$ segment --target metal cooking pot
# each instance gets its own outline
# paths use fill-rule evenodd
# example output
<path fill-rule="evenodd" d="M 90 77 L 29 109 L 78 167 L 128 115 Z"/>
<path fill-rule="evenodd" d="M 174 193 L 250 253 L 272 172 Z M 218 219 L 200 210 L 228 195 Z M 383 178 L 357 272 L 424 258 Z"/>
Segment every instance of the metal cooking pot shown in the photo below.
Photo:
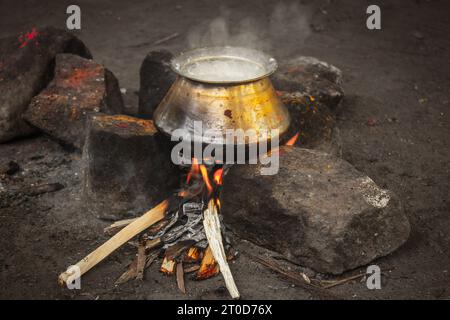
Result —
<path fill-rule="evenodd" d="M 245 48 L 233 47 L 213 47 L 193 50 L 179 55 L 171 61 L 171 67 L 179 76 L 171 87 L 162 101 L 154 112 L 154 120 L 159 129 L 170 135 L 176 129 L 185 129 L 190 133 L 193 140 L 209 143 L 225 144 L 225 130 L 230 129 L 254 129 L 257 133 L 256 137 L 246 139 L 245 144 L 255 143 L 272 138 L 267 130 L 278 129 L 280 135 L 286 132 L 290 123 L 289 113 L 278 97 L 268 77 L 277 69 L 277 63 L 274 59 L 259 51 Z M 217 130 L 221 133 L 212 140 L 202 134 L 208 129 Z M 202 121 L 202 132 L 194 131 L 194 121 Z"/>

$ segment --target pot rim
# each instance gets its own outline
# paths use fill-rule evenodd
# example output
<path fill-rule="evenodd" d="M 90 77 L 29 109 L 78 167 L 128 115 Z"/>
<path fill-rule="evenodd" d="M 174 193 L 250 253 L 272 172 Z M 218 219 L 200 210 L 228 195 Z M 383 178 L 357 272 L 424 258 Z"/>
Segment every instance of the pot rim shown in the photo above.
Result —
<path fill-rule="evenodd" d="M 274 58 L 262 51 L 250 48 L 230 46 L 215 46 L 211 47 L 202 47 L 182 52 L 170 60 L 170 65 L 171 69 L 180 76 L 198 82 L 208 84 L 238 84 L 256 81 L 267 77 L 274 73 L 278 67 L 277 62 Z M 229 80 L 207 80 L 201 77 L 198 77 L 187 74 L 183 69 L 186 65 L 194 63 L 196 61 L 212 59 L 220 57 L 231 58 L 245 60 L 257 64 L 264 69 L 264 72 L 257 76 L 245 79 Z"/>

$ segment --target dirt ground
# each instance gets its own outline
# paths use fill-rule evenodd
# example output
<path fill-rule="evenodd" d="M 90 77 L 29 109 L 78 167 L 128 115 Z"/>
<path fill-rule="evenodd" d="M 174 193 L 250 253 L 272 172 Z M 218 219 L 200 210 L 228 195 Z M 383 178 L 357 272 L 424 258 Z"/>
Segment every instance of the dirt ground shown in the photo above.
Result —
<path fill-rule="evenodd" d="M 343 139 L 343 157 L 375 180 L 381 187 L 390 189 L 400 196 L 412 226 L 410 238 L 406 244 L 393 254 L 375 261 L 383 272 L 381 290 L 368 290 L 364 281 L 353 281 L 323 292 L 312 291 L 292 285 L 277 274 L 241 255 L 231 266 L 243 298 L 250 299 L 435 299 L 450 298 L 450 109 L 450 27 L 448 23 L 449 5 L 446 0 L 373 1 L 382 8 L 382 30 L 370 31 L 365 27 L 367 1 L 302 1 L 301 19 L 306 19 L 305 29 L 270 37 L 272 52 L 279 59 L 295 55 L 311 55 L 335 65 L 343 70 L 345 98 L 337 112 L 338 125 Z M 119 287 L 114 287 L 114 281 L 121 273 L 136 251 L 130 247 L 124 247 L 82 278 L 82 290 L 70 290 L 58 287 L 56 279 L 59 273 L 107 239 L 101 231 L 108 223 L 90 215 L 84 210 L 80 198 L 80 155 L 63 150 L 59 145 L 42 135 L 0 145 L 0 163 L 15 161 L 21 166 L 19 172 L 0 180 L 0 299 L 7 299 L 183 299 L 212 299 L 229 297 L 221 277 L 199 282 L 187 280 L 187 296 L 179 293 L 174 279 L 157 272 L 157 263 L 147 270 L 144 281 L 132 281 Z M 147 52 L 156 47 L 153 42 L 176 32 L 179 36 L 158 46 L 175 51 L 186 49 L 189 30 L 196 26 L 207 27 L 208 22 L 224 13 L 231 26 L 249 16 L 265 26 L 275 7 L 274 1 L 263 0 L 199 1 L 143 1 L 17 1 L 3 0 L 0 5 L 0 36 L 26 31 L 36 26 L 50 25 L 65 28 L 66 6 L 77 2 L 82 11 L 82 30 L 76 32 L 92 51 L 94 58 L 112 70 L 127 91 L 125 98 L 130 111 L 136 108 L 140 65 Z M 24 187 L 45 182 L 59 182 L 65 186 L 62 190 L 36 196 L 23 194 Z M 237 250 L 253 250 L 251 244 L 238 240 Z M 366 269 L 361 268 L 343 275 L 348 276 Z M 256 253 L 270 254 L 257 247 Z"/>

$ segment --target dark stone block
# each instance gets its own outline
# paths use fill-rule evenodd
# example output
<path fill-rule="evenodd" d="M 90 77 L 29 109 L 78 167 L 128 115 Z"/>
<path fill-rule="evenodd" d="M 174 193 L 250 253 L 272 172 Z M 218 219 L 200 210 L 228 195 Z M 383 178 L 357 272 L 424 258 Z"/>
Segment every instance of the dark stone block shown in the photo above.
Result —
<path fill-rule="evenodd" d="M 321 103 L 333 110 L 340 102 L 344 94 L 341 86 L 342 80 L 342 72 L 337 68 L 327 63 L 312 57 L 305 57 L 301 56 L 280 64 L 279 70 L 274 74 L 272 78 L 274 86 L 277 90 L 293 93 L 295 92 L 301 95 L 311 96 L 316 101 Z"/>
<path fill-rule="evenodd" d="M 71 53 L 87 58 L 92 57 L 89 51 L 83 43 L 72 34 L 66 31 L 53 28 L 47 28 L 40 30 L 34 30 L 26 35 L 18 35 L 6 38 L 0 39 L 0 142 L 5 142 L 15 138 L 29 134 L 36 130 L 22 120 L 22 115 L 28 106 L 33 96 L 39 93 L 49 82 L 53 78 L 54 58 L 59 53 Z"/>
<path fill-rule="evenodd" d="M 151 119 L 153 118 L 153 113 L 175 80 L 176 79 L 176 75 L 170 67 L 170 61 L 173 56 L 168 50 L 161 50 L 159 51 L 152 51 L 148 53 L 141 66 L 140 71 L 139 107 L 138 114 L 146 118 Z"/>
<path fill-rule="evenodd" d="M 25 119 L 31 124 L 66 145 L 81 149 L 85 139 L 85 126 L 86 118 L 89 113 L 101 112 L 109 114 L 122 113 L 124 108 L 118 82 L 112 73 L 101 65 L 93 61 L 69 54 L 61 54 L 56 56 L 55 74 L 54 78 L 45 90 L 33 98 L 31 103 L 24 115 Z"/>
<path fill-rule="evenodd" d="M 166 140 L 156 129 L 151 120 L 145 120 L 123 115 L 99 115 L 90 115 L 88 123 L 88 132 L 83 152 L 83 183 L 85 204 L 88 210 L 99 216 L 112 216 L 118 219 L 127 217 L 128 215 L 141 214 L 168 196 L 179 186 L 180 176 L 178 167 L 173 164 L 170 157 L 170 147 Z"/>

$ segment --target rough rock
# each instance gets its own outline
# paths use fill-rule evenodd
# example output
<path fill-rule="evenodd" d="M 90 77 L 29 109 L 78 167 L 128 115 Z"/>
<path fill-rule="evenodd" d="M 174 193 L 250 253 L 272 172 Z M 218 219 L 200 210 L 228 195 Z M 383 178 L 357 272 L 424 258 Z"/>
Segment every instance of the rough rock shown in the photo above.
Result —
<path fill-rule="evenodd" d="M 330 109 L 323 104 L 306 95 L 296 92 L 292 93 L 284 92 L 280 92 L 280 98 L 289 110 L 291 118 L 291 123 L 289 129 L 281 143 L 284 144 L 289 139 L 298 133 L 298 137 L 294 145 L 299 147 L 318 150 L 338 156 L 342 156 L 342 143 L 339 131 L 336 125 L 336 121 Z"/>
<path fill-rule="evenodd" d="M 300 56 L 290 60 L 285 63 L 281 63 L 278 71 L 273 75 L 272 80 L 275 88 L 280 91 L 286 91 L 292 93 L 296 92 L 301 95 L 311 96 L 316 101 L 322 103 L 331 109 L 335 108 L 341 100 L 344 94 L 341 86 L 342 80 L 342 72 L 337 68 L 325 62 L 319 60 L 313 57 Z"/>
<path fill-rule="evenodd" d="M 148 53 L 141 66 L 140 71 L 139 107 L 138 115 L 151 119 L 154 111 L 169 89 L 175 80 L 177 75 L 170 69 L 170 61 L 173 56 L 169 51 L 165 50 L 159 50 Z"/>
<path fill-rule="evenodd" d="M 109 115 L 99 114 L 89 116 L 88 123 L 88 132 L 83 152 L 83 195 L 87 209 L 95 215 L 103 217 L 124 218 L 130 215 L 141 214 L 164 199 L 179 186 L 179 170 L 172 162 L 170 158 L 170 148 L 166 141 L 156 129 L 151 120 L 145 120 L 123 115 Z"/>
<path fill-rule="evenodd" d="M 85 139 L 85 125 L 87 114 L 94 112 L 101 112 L 109 114 L 123 113 L 123 103 L 117 79 L 110 71 L 92 60 L 85 59 L 71 54 L 60 54 L 56 56 L 55 74 L 54 78 L 47 87 L 38 95 L 33 98 L 27 110 L 24 114 L 24 118 L 31 124 L 66 145 L 81 149 Z"/>
<path fill-rule="evenodd" d="M 39 93 L 48 83 L 53 75 L 54 57 L 59 53 L 72 53 L 87 58 L 92 57 L 85 45 L 77 38 L 69 32 L 53 28 L 45 28 L 28 32 L 23 34 L 0 39 L 0 142 L 5 142 L 15 138 L 32 133 L 34 129 L 22 120 L 22 114 L 29 104 L 33 96 Z"/>
<path fill-rule="evenodd" d="M 318 151 L 300 148 L 285 147 L 281 150 L 279 174 L 273 175 L 261 175 L 259 165 L 242 165 L 232 167 L 224 181 L 222 196 L 224 222 L 238 236 L 280 253 L 290 260 L 320 272 L 336 274 L 364 265 L 379 257 L 384 256 L 394 251 L 408 239 L 410 226 L 400 201 L 392 192 L 379 188 L 372 179 L 358 171 L 347 162 L 334 156 Z"/>

